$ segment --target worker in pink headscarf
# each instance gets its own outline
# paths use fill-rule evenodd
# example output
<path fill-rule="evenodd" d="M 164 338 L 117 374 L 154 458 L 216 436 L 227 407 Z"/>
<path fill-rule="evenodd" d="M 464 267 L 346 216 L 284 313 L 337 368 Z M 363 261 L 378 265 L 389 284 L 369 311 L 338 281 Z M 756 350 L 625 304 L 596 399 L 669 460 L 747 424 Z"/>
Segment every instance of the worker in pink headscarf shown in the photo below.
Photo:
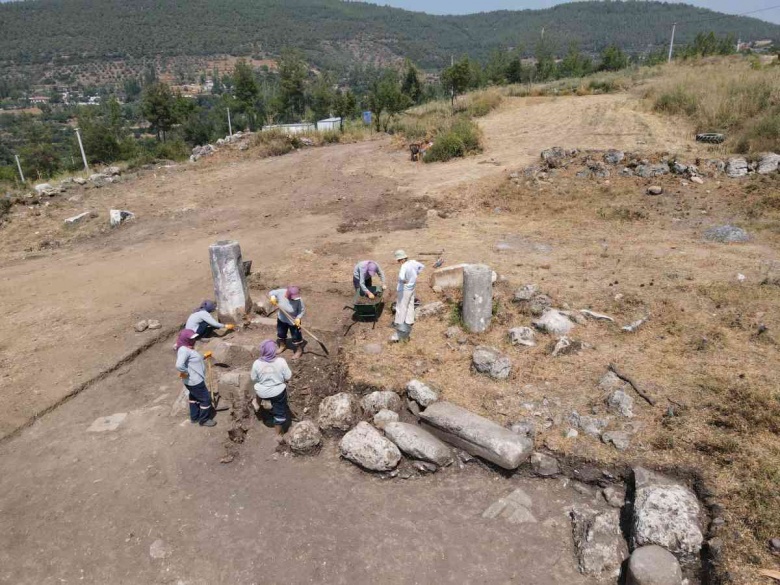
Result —
<path fill-rule="evenodd" d="M 270 302 L 278 308 L 277 327 L 277 337 L 278 353 L 283 352 L 286 348 L 288 332 L 291 336 L 293 345 L 295 349 L 292 359 L 297 360 L 302 356 L 304 342 L 301 329 L 301 321 L 305 313 L 305 306 L 302 300 L 299 286 L 290 286 L 286 288 L 272 290 L 269 294 Z"/>
<path fill-rule="evenodd" d="M 205 363 L 204 358 L 210 357 L 210 351 L 203 356 L 193 348 L 197 337 L 196 331 L 185 329 L 179 333 L 174 349 L 177 355 L 176 368 L 189 394 L 190 418 L 191 422 L 206 427 L 212 427 L 217 424 L 213 419 L 215 413 L 209 390 L 206 385 Z"/>
<path fill-rule="evenodd" d="M 290 421 L 288 399 L 286 389 L 287 383 L 292 378 L 292 373 L 286 361 L 276 354 L 276 343 L 270 339 L 262 342 L 260 346 L 261 355 L 259 359 L 254 362 L 250 374 L 256 396 L 252 403 L 257 412 L 260 406 L 258 402 L 268 400 L 271 404 L 271 412 L 277 435 L 281 438 Z"/>
<path fill-rule="evenodd" d="M 365 296 L 372 299 L 376 296 L 370 287 L 373 285 L 373 277 L 378 275 L 381 281 L 382 290 L 386 289 L 385 277 L 384 273 L 379 264 L 372 260 L 365 260 L 357 263 L 354 268 L 353 273 L 353 286 L 356 291 L 360 290 L 361 296 Z"/>

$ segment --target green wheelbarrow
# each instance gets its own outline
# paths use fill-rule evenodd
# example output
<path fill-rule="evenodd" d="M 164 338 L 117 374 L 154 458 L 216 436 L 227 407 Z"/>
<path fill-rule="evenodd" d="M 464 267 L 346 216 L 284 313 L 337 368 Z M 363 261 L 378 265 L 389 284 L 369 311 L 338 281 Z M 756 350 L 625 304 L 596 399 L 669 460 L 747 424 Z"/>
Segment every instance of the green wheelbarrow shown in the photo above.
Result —
<path fill-rule="evenodd" d="M 375 295 L 374 300 L 360 294 L 360 290 L 356 291 L 352 304 L 343 308 L 352 310 L 353 314 L 352 316 L 353 322 L 373 322 L 372 330 L 374 328 L 384 309 L 383 290 L 377 287 L 370 287 L 371 292 Z"/>

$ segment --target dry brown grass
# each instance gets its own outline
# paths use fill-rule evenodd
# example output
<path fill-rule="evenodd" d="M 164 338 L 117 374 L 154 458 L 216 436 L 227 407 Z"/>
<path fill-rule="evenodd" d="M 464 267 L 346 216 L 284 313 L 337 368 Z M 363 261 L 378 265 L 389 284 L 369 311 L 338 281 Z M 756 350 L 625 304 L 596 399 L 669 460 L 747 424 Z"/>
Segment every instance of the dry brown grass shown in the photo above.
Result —
<path fill-rule="evenodd" d="M 531 416 L 541 429 L 536 443 L 560 452 L 607 463 L 643 463 L 656 467 L 697 469 L 715 490 L 715 500 L 725 506 L 726 529 L 718 535 L 725 540 L 725 566 L 740 583 L 756 583 L 756 567 L 773 565 L 765 541 L 780 531 L 780 448 L 778 444 L 780 401 L 776 379 L 780 358 L 774 338 L 780 330 L 780 288 L 770 267 L 778 246 L 777 209 L 758 203 L 774 196 L 774 184 L 762 180 L 721 182 L 709 177 L 704 186 L 682 185 L 679 178 L 663 178 L 666 196 L 646 197 L 647 182 L 636 178 L 612 178 L 609 182 L 574 179 L 568 170 L 548 182 L 495 180 L 447 198 L 451 205 L 461 204 L 460 214 L 448 220 L 436 220 L 427 231 L 412 235 L 419 250 L 446 248 L 448 262 L 486 261 L 509 281 L 496 287 L 500 307 L 493 327 L 486 335 L 464 335 L 465 345 L 444 337 L 450 315 L 419 322 L 409 345 L 387 346 L 379 359 L 359 351 L 364 342 L 384 342 L 389 335 L 389 316 L 373 331 L 358 326 L 346 351 L 352 380 L 400 390 L 410 378 L 421 378 L 440 390 L 444 397 L 504 424 Z M 536 348 L 511 348 L 505 335 L 508 327 L 528 325 L 532 319 L 510 300 L 512 287 L 534 281 L 559 307 L 588 308 L 614 316 L 617 324 L 589 322 L 576 328 L 573 336 L 590 346 L 577 355 L 550 358 L 551 338 L 540 334 Z M 598 382 L 609 362 L 615 362 L 635 377 L 658 402 L 652 408 L 635 395 L 632 448 L 624 454 L 581 434 L 576 441 L 564 438 L 569 412 L 608 414 Z M 513 358 L 511 379 L 498 383 L 470 372 L 470 354 L 477 343 L 496 346 Z M 751 226 L 755 237 L 749 245 L 706 244 L 700 236 L 708 226 L 728 222 Z M 635 335 L 622 332 L 619 327 L 649 313 L 653 316 Z M 419 293 L 426 302 L 438 297 L 425 285 Z M 510 242 L 513 250 L 497 252 L 496 242 Z M 619 429 L 626 423 L 614 417 L 609 428 Z M 748 276 L 744 284 L 736 280 L 738 272 Z"/>

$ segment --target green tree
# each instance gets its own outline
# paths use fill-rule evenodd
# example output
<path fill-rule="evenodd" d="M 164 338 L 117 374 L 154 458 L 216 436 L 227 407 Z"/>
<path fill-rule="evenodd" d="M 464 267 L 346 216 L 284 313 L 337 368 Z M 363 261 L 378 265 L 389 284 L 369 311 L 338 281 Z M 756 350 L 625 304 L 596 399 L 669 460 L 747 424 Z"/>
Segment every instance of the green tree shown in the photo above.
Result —
<path fill-rule="evenodd" d="M 160 82 L 156 82 L 146 87 L 143 95 L 142 108 L 143 114 L 145 118 L 149 123 L 153 131 L 157 134 L 158 140 L 165 140 L 166 133 L 171 130 L 176 122 L 175 100 L 170 88 L 167 84 Z"/>
<path fill-rule="evenodd" d="M 620 48 L 614 45 L 608 46 L 610 47 L 605 48 L 601 55 L 601 60 L 600 69 L 606 71 L 617 71 L 628 67 L 629 63 L 629 58 Z"/>
<path fill-rule="evenodd" d="M 367 104 L 373 115 L 374 126 L 377 131 L 387 131 L 392 120 L 401 112 L 412 105 L 410 98 L 403 93 L 396 72 L 392 70 L 387 70 L 379 81 L 375 82 L 374 87 L 367 97 Z"/>
<path fill-rule="evenodd" d="M 507 82 L 511 84 L 518 84 L 523 82 L 524 76 L 524 69 L 520 55 L 518 55 L 511 59 L 507 67 L 506 74 Z"/>
<path fill-rule="evenodd" d="M 592 72 L 593 66 L 591 59 L 580 52 L 576 43 L 571 43 L 566 55 L 558 66 L 558 75 L 561 77 L 582 77 Z"/>
<path fill-rule="evenodd" d="M 535 80 L 542 82 L 554 79 L 557 75 L 557 68 L 551 43 L 542 37 L 537 44 L 535 51 L 536 64 L 535 73 Z"/>
<path fill-rule="evenodd" d="M 491 53 L 485 69 L 485 77 L 490 84 L 497 85 L 507 84 L 509 68 L 511 63 L 509 53 L 501 49 L 494 49 Z"/>
<path fill-rule="evenodd" d="M 343 131 L 344 120 L 355 116 L 357 112 L 357 100 L 354 94 L 350 91 L 343 92 L 339 91 L 336 94 L 333 107 L 335 115 L 341 118 L 340 129 Z"/>
<path fill-rule="evenodd" d="M 444 70 L 441 75 L 441 81 L 444 88 L 450 95 L 453 107 L 455 98 L 468 90 L 472 84 L 472 69 L 469 57 L 465 56 L 463 58 Z"/>
<path fill-rule="evenodd" d="M 130 77 L 125 79 L 123 83 L 123 87 L 125 96 L 125 102 L 133 102 L 137 100 L 140 96 L 142 92 L 141 82 L 135 77 Z"/>
<path fill-rule="evenodd" d="M 310 105 L 315 122 L 330 116 L 336 97 L 333 87 L 333 81 L 331 77 L 328 73 L 323 73 L 316 80 L 311 89 Z"/>
<path fill-rule="evenodd" d="M 19 154 L 26 179 L 34 178 L 41 179 L 54 175 L 61 167 L 61 162 L 53 142 L 53 137 L 50 127 L 40 121 L 29 119 L 24 121 L 22 131 L 26 141 L 25 145 L 19 149 Z"/>
<path fill-rule="evenodd" d="M 78 110 L 78 121 L 85 153 L 90 163 L 109 163 L 122 158 L 122 142 L 126 137 L 126 126 L 121 107 L 116 98 L 113 97 L 98 107 L 83 107 Z M 73 139 L 71 149 L 72 155 L 77 159 L 80 155 L 77 140 Z"/>
<path fill-rule="evenodd" d="M 279 83 L 278 110 L 286 120 L 300 119 L 303 115 L 305 110 L 305 82 L 308 75 L 308 68 L 300 52 L 293 49 L 285 49 L 282 53 L 278 65 Z"/>
<path fill-rule="evenodd" d="M 245 60 L 241 59 L 236 63 L 233 75 L 234 89 L 234 93 L 235 99 L 238 105 L 237 111 L 244 114 L 250 129 L 257 129 L 258 113 L 262 113 L 263 109 L 260 103 L 260 88 L 254 73 L 250 65 Z"/>
<path fill-rule="evenodd" d="M 412 62 L 407 58 L 405 65 L 406 69 L 403 80 L 401 90 L 414 104 L 420 103 L 423 93 L 423 89 L 418 70 Z"/>

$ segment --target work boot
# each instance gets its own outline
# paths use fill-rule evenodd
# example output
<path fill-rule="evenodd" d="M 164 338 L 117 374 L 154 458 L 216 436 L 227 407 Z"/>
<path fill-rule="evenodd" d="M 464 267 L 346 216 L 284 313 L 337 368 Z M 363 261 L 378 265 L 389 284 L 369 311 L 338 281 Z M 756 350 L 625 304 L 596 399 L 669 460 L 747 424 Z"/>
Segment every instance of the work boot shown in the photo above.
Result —
<path fill-rule="evenodd" d="M 217 425 L 216 421 L 212 419 L 210 419 L 201 423 L 200 422 L 200 426 L 209 427 L 213 427 Z"/>
<path fill-rule="evenodd" d="M 284 340 L 277 340 L 277 352 L 276 350 L 277 355 L 285 351 L 286 347 L 286 341 Z"/>
<path fill-rule="evenodd" d="M 298 360 L 303 354 L 303 348 L 302 344 L 300 344 L 296 346 L 295 352 L 292 357 L 292 360 Z"/>

